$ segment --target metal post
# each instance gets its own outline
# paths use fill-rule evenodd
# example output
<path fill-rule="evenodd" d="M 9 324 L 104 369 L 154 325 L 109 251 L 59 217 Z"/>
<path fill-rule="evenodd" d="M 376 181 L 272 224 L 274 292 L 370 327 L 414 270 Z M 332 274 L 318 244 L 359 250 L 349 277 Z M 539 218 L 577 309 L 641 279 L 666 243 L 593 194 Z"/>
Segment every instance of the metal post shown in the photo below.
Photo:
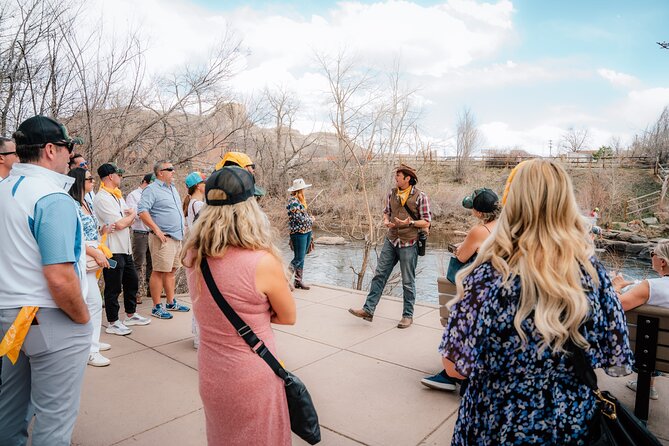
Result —
<path fill-rule="evenodd" d="M 659 326 L 659 319 L 654 317 L 638 315 L 637 322 L 635 356 L 635 361 L 638 372 L 636 397 L 634 414 L 641 420 L 648 421 L 650 387 L 651 377 L 655 369 Z"/>

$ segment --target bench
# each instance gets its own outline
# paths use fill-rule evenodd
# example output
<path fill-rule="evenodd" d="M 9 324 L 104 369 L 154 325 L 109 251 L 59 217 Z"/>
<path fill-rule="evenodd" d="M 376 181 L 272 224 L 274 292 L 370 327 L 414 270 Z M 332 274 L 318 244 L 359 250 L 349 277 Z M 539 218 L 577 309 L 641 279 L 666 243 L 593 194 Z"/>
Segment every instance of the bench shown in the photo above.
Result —
<path fill-rule="evenodd" d="M 650 385 L 652 373 L 656 370 L 665 373 L 669 373 L 669 308 L 647 305 L 642 305 L 627 312 L 626 315 L 630 338 L 630 343 L 635 355 L 635 361 L 638 372 L 637 389 L 634 413 L 640 420 L 648 421 Z"/>
<path fill-rule="evenodd" d="M 438 277 L 437 282 L 438 282 L 439 304 L 440 316 L 440 320 L 441 324 L 445 327 L 447 323 L 450 312 L 446 306 L 447 303 L 455 297 L 456 291 L 456 286 L 449 281 L 446 277 Z"/>

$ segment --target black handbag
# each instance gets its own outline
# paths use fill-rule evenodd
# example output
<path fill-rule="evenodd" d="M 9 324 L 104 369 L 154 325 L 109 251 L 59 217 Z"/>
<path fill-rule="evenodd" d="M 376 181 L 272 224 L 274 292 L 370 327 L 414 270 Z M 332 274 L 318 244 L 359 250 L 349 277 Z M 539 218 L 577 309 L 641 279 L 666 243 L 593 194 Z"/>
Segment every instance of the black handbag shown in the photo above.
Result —
<path fill-rule="evenodd" d="M 227 302 L 217 286 L 211 273 L 207 260 L 203 258 L 201 264 L 201 269 L 204 279 L 211 294 L 221 310 L 239 334 L 254 352 L 258 354 L 268 365 L 284 382 L 291 427 L 291 431 L 307 442 L 312 445 L 319 443 L 321 439 L 320 427 L 316 410 L 310 395 L 304 383 L 295 375 L 285 369 L 250 328 Z"/>
<path fill-rule="evenodd" d="M 567 349 L 572 353 L 571 360 L 577 377 L 591 389 L 597 399 L 598 410 L 591 421 L 589 442 L 587 444 L 591 446 L 662 446 L 658 439 L 649 431 L 645 424 L 626 408 L 608 391 L 602 391 L 598 388 L 596 375 L 583 350 L 571 342 Z"/>

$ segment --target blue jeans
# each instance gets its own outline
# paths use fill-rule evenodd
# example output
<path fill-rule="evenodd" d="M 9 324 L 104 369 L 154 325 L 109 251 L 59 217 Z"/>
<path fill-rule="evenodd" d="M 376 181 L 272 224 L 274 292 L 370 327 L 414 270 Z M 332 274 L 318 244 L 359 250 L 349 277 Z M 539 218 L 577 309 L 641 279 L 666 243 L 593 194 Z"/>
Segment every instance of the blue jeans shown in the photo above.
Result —
<path fill-rule="evenodd" d="M 292 261 L 291 260 L 291 265 L 294 270 L 302 270 L 304 266 L 304 260 L 306 256 L 311 240 L 312 233 L 311 231 L 307 233 L 299 233 L 291 234 L 290 239 L 292 243 L 294 252 L 294 257 Z"/>
<path fill-rule="evenodd" d="M 405 248 L 400 248 L 396 247 L 386 238 L 378 262 L 375 274 L 372 280 L 370 290 L 363 308 L 368 314 L 373 314 L 382 294 L 388 279 L 395 265 L 399 260 L 403 287 L 403 299 L 404 301 L 402 317 L 413 317 L 413 312 L 415 300 L 415 273 L 418 257 L 416 244 Z"/>

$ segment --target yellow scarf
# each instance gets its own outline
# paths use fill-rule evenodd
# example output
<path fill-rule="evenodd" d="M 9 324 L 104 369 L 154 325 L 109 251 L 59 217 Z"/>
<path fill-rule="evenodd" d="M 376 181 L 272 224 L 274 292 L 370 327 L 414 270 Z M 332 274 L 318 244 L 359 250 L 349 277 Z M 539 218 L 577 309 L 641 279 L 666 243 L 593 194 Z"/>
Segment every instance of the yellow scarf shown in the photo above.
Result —
<path fill-rule="evenodd" d="M 39 308 L 35 306 L 27 306 L 21 308 L 16 318 L 0 343 L 0 361 L 2 356 L 7 355 L 8 359 L 14 364 L 16 364 L 22 345 L 34 318 Z"/>
<path fill-rule="evenodd" d="M 104 190 L 116 197 L 119 201 L 122 197 L 122 193 L 120 189 L 118 188 L 113 188 L 115 189 L 108 188 L 103 184 L 100 185 L 100 190 Z"/>
<path fill-rule="evenodd" d="M 404 190 L 400 190 L 398 187 L 397 195 L 400 200 L 402 206 L 404 206 L 410 195 L 411 190 L 411 186 L 410 186 Z"/>

